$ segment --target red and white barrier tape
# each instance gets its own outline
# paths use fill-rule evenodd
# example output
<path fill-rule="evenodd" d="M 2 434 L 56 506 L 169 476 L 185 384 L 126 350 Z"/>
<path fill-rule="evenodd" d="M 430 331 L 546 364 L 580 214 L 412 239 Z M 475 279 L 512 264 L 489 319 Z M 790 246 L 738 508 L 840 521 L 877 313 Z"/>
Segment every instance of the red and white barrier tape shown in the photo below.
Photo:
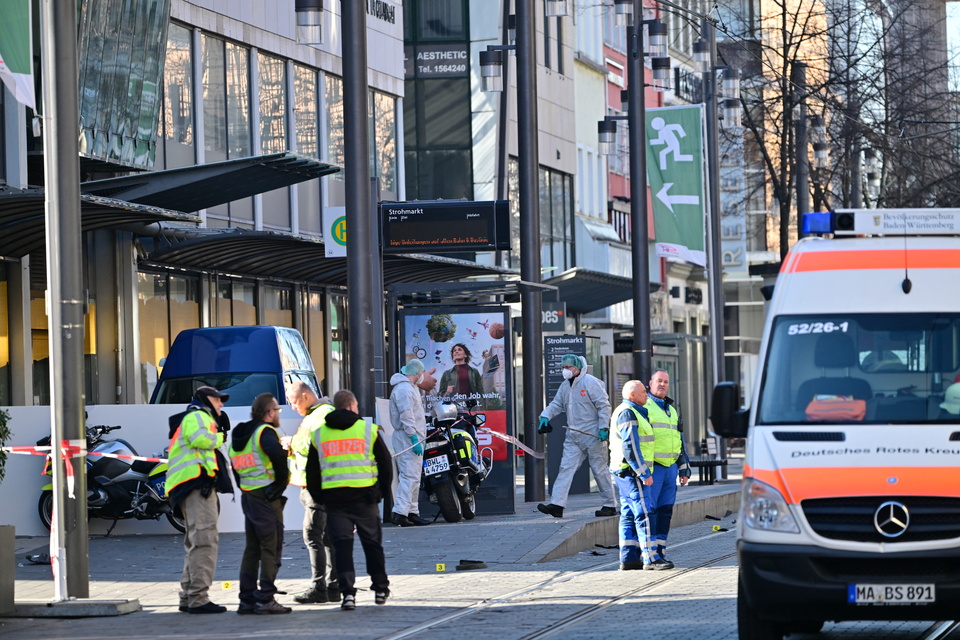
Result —
<path fill-rule="evenodd" d="M 480 428 L 477 432 L 484 432 L 515 445 L 526 453 L 538 459 L 543 459 L 545 454 L 531 449 L 525 445 L 515 437 L 492 430 L 488 428 Z"/>
<path fill-rule="evenodd" d="M 166 463 L 168 459 L 154 457 L 136 456 L 121 454 L 115 454 L 103 452 L 89 451 L 81 452 L 81 448 L 77 446 L 68 444 L 61 448 L 62 458 L 69 458 L 84 455 L 92 455 L 125 460 L 155 462 Z M 0 447 L 0 451 L 14 454 L 35 455 L 48 455 L 51 448 L 50 446 L 42 446 L 30 447 L 21 446 L 17 447 Z"/>

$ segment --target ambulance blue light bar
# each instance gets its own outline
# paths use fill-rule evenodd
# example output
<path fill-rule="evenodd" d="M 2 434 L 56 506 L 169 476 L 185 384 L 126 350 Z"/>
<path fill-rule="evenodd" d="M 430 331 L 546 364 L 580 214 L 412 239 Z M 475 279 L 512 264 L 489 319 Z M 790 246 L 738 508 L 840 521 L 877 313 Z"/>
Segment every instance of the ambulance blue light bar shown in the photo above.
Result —
<path fill-rule="evenodd" d="M 848 209 L 831 212 L 815 212 L 802 214 L 801 233 L 809 235 L 833 234 L 837 236 L 870 235 L 905 235 L 914 236 L 937 235 L 960 235 L 960 208 L 916 208 L 914 209 Z"/>
<path fill-rule="evenodd" d="M 834 232 L 833 221 L 833 212 L 810 212 L 802 214 L 801 233 L 805 235 L 816 235 L 829 234 Z"/>

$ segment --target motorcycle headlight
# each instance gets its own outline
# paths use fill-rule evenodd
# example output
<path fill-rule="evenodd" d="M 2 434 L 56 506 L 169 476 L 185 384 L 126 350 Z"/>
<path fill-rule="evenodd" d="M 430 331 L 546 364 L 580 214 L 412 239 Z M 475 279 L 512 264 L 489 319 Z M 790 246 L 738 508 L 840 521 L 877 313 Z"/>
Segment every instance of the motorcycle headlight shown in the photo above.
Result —
<path fill-rule="evenodd" d="M 756 530 L 792 533 L 799 533 L 799 527 L 782 495 L 775 489 L 769 485 L 754 479 L 746 479 L 743 488 L 743 503 L 742 514 L 746 526 Z"/>

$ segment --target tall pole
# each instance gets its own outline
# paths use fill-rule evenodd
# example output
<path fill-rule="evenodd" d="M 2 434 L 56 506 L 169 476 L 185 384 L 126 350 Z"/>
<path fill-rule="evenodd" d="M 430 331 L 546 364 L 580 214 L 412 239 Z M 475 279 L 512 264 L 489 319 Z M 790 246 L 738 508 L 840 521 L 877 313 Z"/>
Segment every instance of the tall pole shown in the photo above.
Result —
<path fill-rule="evenodd" d="M 860 167 L 861 159 L 861 139 L 857 124 L 859 116 L 858 93 L 858 82 L 856 78 L 851 78 L 848 85 L 847 108 L 847 125 L 852 137 L 849 147 L 851 150 L 849 158 L 850 192 L 850 198 L 849 207 L 854 208 L 862 208 L 861 171 Z"/>
<path fill-rule="evenodd" d="M 806 101 L 806 63 L 794 61 L 791 74 L 791 81 L 798 106 L 798 115 L 796 125 L 796 185 L 797 193 L 796 198 L 798 238 L 802 238 L 802 214 L 810 211 L 809 164 Z"/>
<path fill-rule="evenodd" d="M 79 119 L 78 97 L 76 3 L 59 0 L 44 0 L 41 4 L 45 175 L 48 326 L 50 346 L 50 381 L 54 494 L 53 551 L 52 565 L 55 578 L 55 601 L 89 597 L 89 568 L 87 524 L 83 382 L 84 295 L 82 284 L 78 123 Z"/>
<path fill-rule="evenodd" d="M 374 340 L 371 345 L 373 364 L 374 396 L 380 398 L 389 398 L 389 392 L 386 350 L 384 316 L 385 307 L 383 278 L 382 273 L 382 258 L 380 247 L 379 203 L 381 198 L 380 179 L 373 176 L 370 180 L 370 218 L 375 222 L 370 236 L 372 280 L 374 291 L 372 314 Z"/>
<path fill-rule="evenodd" d="M 533 0 L 516 0 L 517 30 L 517 94 L 521 280 L 530 283 L 539 283 L 541 279 L 540 238 L 538 124 L 537 113 L 535 7 Z M 523 423 L 525 442 L 534 449 L 543 450 L 543 437 L 536 432 L 543 396 L 542 298 L 540 289 L 521 285 L 523 394 Z M 530 456 L 524 456 L 525 484 L 525 502 L 543 500 L 545 496 L 545 471 L 543 461 Z"/>
<path fill-rule="evenodd" d="M 508 198 L 508 181 L 507 177 L 509 152 L 507 146 L 508 124 L 508 102 L 510 82 L 509 77 L 509 55 L 506 54 L 502 70 L 503 89 L 499 94 L 498 121 L 498 139 L 496 200 L 504 200 Z M 505 46 L 511 44 L 509 41 L 508 26 L 510 14 L 510 0 L 502 0 L 502 34 L 501 44 Z M 498 266 L 501 263 L 502 252 L 497 251 Z"/>
<path fill-rule="evenodd" d="M 627 75 L 628 89 L 628 124 L 630 172 L 631 232 L 632 268 L 633 272 L 633 322 L 634 338 L 633 357 L 634 375 L 646 385 L 651 376 L 651 348 L 649 271 L 646 163 L 644 54 L 643 31 L 643 4 L 641 0 L 634 0 L 634 27 L 627 27 L 628 45 Z"/>
<path fill-rule="evenodd" d="M 725 380 L 723 308 L 724 300 L 720 244 L 721 232 L 721 218 L 719 188 L 719 139 L 717 105 L 717 57 L 716 34 L 714 26 L 709 20 L 704 19 L 701 25 L 708 44 L 710 59 L 710 68 L 702 76 L 704 95 L 707 132 L 707 157 L 709 192 L 709 214 L 707 230 L 709 245 L 707 274 L 708 278 L 710 325 L 711 329 L 711 356 L 714 385 Z"/>
<path fill-rule="evenodd" d="M 358 400 L 361 415 L 372 416 L 375 410 L 375 372 L 374 353 L 370 346 L 383 335 L 375 336 L 374 301 L 382 298 L 382 290 L 376 292 L 373 267 L 369 151 L 366 22 L 365 3 L 345 1 L 341 3 L 343 40 L 351 46 L 342 55 L 344 94 L 344 132 L 346 143 L 344 149 L 344 169 L 347 240 L 348 336 L 350 363 L 350 385 Z"/>

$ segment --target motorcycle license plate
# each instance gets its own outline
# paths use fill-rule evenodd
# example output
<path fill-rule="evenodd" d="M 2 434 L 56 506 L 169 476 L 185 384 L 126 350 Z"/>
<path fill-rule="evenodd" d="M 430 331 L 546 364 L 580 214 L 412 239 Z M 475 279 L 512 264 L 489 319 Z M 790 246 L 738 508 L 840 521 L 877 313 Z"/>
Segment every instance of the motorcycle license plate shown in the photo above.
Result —
<path fill-rule="evenodd" d="M 892 605 L 927 604 L 935 602 L 935 584 L 849 584 L 848 589 L 848 602 L 855 604 Z"/>
<path fill-rule="evenodd" d="M 446 455 L 425 459 L 423 463 L 425 475 L 432 475 L 450 470 L 450 463 Z"/>

